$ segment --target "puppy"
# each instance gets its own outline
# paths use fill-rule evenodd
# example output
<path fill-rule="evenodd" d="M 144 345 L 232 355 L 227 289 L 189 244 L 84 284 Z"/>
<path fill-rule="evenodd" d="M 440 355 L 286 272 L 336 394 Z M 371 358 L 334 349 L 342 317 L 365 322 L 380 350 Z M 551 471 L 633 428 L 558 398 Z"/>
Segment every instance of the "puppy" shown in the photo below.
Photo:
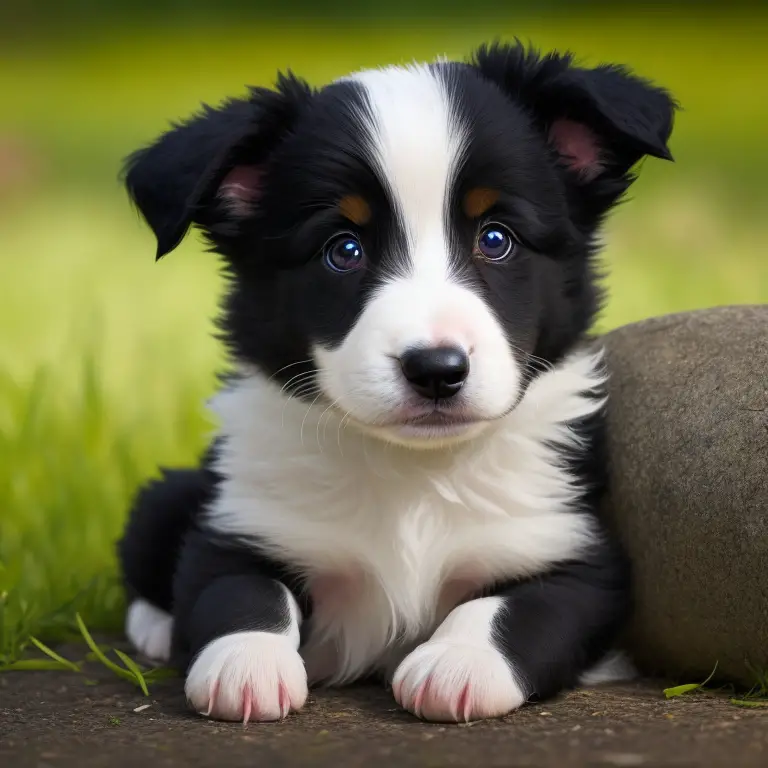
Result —
<path fill-rule="evenodd" d="M 237 370 L 211 402 L 221 428 L 198 469 L 168 471 L 140 492 L 118 549 L 131 600 L 126 633 L 142 654 L 186 669 L 186 695 L 192 707 L 213 719 L 273 721 L 303 707 L 311 684 L 339 685 L 373 674 L 385 679 L 401 707 L 428 721 L 465 721 L 500 716 L 573 685 L 607 654 L 631 606 L 629 564 L 597 513 L 607 468 L 602 446 L 606 377 L 599 350 L 586 338 L 600 301 L 595 260 L 598 227 L 634 179 L 630 169 L 646 155 L 667 159 L 675 105 L 668 93 L 614 65 L 580 69 L 569 55 L 539 54 L 516 44 L 482 47 L 467 63 L 447 62 L 363 71 L 316 90 L 291 74 L 279 77 L 274 90 L 259 88 L 182 122 L 128 160 L 125 178 L 130 195 L 157 237 L 158 259 L 175 248 L 193 223 L 223 260 L 229 280 L 220 328 Z"/>

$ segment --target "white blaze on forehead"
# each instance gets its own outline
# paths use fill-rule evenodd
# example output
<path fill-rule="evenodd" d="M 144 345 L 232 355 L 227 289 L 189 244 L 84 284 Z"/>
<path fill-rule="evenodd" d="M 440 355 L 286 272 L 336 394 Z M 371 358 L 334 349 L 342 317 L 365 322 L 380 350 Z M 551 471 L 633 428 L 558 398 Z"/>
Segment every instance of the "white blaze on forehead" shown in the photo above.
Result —
<path fill-rule="evenodd" d="M 407 238 L 407 260 L 403 265 L 409 278 L 444 281 L 449 275 L 450 246 L 446 222 L 451 185 L 465 144 L 465 133 L 455 112 L 446 83 L 425 64 L 363 71 L 349 78 L 362 85 L 366 92 L 371 110 L 370 128 L 374 154 L 372 164 L 391 196 Z"/>
<path fill-rule="evenodd" d="M 398 427 L 379 429 L 379 425 L 401 421 L 420 406 L 397 361 L 407 349 L 440 345 L 459 346 L 471 355 L 470 374 L 462 388 L 460 402 L 480 419 L 495 419 L 508 410 L 518 396 L 521 373 L 506 334 L 488 300 L 463 279 L 458 263 L 470 264 L 471 252 L 459 253 L 452 238 L 449 207 L 469 137 L 469 127 L 462 120 L 452 82 L 426 65 L 366 71 L 345 79 L 358 87 L 367 107 L 358 114 L 368 151 L 367 163 L 378 177 L 397 216 L 396 226 L 402 236 L 393 239 L 394 247 L 406 251 L 376 254 L 377 289 L 366 296 L 362 310 L 341 344 L 330 349 L 318 344 L 313 351 L 323 393 L 359 423 L 384 432 L 387 440 L 400 441 Z"/>

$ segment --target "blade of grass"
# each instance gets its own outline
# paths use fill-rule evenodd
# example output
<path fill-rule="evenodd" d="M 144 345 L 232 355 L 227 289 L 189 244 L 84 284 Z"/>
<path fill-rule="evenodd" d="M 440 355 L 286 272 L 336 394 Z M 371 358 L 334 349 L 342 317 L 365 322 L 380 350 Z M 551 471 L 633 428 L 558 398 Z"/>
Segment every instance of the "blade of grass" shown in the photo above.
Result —
<path fill-rule="evenodd" d="M 29 639 L 37 648 L 58 663 L 71 670 L 79 673 L 81 670 L 79 665 L 64 658 L 33 636 L 30 636 Z"/>
<path fill-rule="evenodd" d="M 85 657 L 86 661 L 98 661 L 98 657 L 94 653 L 89 651 Z M 112 648 L 109 644 L 99 644 L 99 649 L 105 654 L 109 652 Z M 78 639 L 82 640 L 81 635 Z"/>
<path fill-rule="evenodd" d="M 71 668 L 68 663 L 63 664 L 57 661 L 46 659 L 28 659 L 14 661 L 0 667 L 0 672 L 11 671 L 26 671 L 49 670 L 70 670 Z"/>
<path fill-rule="evenodd" d="M 174 669 L 161 667 L 157 667 L 150 670 L 143 674 L 145 678 L 148 682 L 153 682 L 166 679 L 174 678 L 179 676 L 179 672 Z"/>
<path fill-rule="evenodd" d="M 756 691 L 759 696 L 768 696 L 768 669 L 761 669 L 748 662 L 746 663 L 747 668 L 756 680 Z"/>
<path fill-rule="evenodd" d="M 99 661 L 105 666 L 118 676 L 131 682 L 141 687 L 139 680 L 128 670 L 119 666 L 107 658 L 95 642 L 86 627 L 79 613 L 76 613 L 76 621 L 86 643 Z"/>
<path fill-rule="evenodd" d="M 731 704 L 741 707 L 754 708 L 768 708 L 768 701 L 764 700 L 757 700 L 735 699 L 733 698 L 729 700 Z"/>
<path fill-rule="evenodd" d="M 664 694 L 667 699 L 683 695 L 686 693 L 702 688 L 712 679 L 717 669 L 718 663 L 716 663 L 712 671 L 709 675 L 703 682 L 694 684 L 686 684 L 664 689 Z"/>
<path fill-rule="evenodd" d="M 129 656 L 117 649 L 113 649 L 114 652 L 124 664 L 134 675 L 144 695 L 148 697 L 149 693 L 144 675 L 138 666 Z"/>

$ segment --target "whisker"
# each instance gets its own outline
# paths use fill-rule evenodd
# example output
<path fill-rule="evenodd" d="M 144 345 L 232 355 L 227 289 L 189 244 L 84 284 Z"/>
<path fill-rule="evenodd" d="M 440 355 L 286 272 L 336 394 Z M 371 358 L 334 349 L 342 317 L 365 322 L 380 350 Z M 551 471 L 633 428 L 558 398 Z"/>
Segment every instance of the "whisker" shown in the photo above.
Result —
<path fill-rule="evenodd" d="M 296 381 L 300 383 L 302 381 L 313 377 L 317 371 L 314 370 L 306 372 L 302 372 L 292 377 L 281 387 L 280 392 L 281 394 L 285 392 L 291 386 L 292 382 Z"/>
<path fill-rule="evenodd" d="M 296 366 L 315 362 L 311 359 L 306 359 L 287 364 L 276 371 L 268 377 L 267 381 L 270 381 L 288 368 Z"/>
<path fill-rule="evenodd" d="M 323 412 L 318 420 L 317 431 L 318 445 L 320 442 L 320 434 L 319 436 L 320 425 L 322 421 L 324 416 L 329 413 L 334 406 L 338 403 L 340 398 L 336 398 Z M 324 426 L 323 433 L 323 443 L 326 439 L 327 426 L 333 414 L 330 413 L 327 418 Z"/>
<path fill-rule="evenodd" d="M 300 440 L 302 448 L 305 447 L 304 443 L 303 432 L 306 421 L 312 409 L 317 401 L 321 396 L 323 392 L 319 392 L 317 395 L 307 408 L 306 412 L 302 421 L 300 429 Z"/>
<path fill-rule="evenodd" d="M 285 411 L 289 403 L 304 396 L 310 396 L 315 393 L 319 393 L 322 391 L 311 381 L 306 381 L 298 384 L 295 390 L 289 394 L 284 403 L 281 413 L 281 427 L 285 429 Z"/>
<path fill-rule="evenodd" d="M 344 414 L 338 424 L 337 429 L 337 443 L 339 450 L 340 454 L 343 459 L 343 450 L 341 442 L 341 432 L 345 427 L 351 418 L 351 414 L 349 411 L 345 411 Z"/>
<path fill-rule="evenodd" d="M 554 365 L 550 362 L 525 350 L 511 342 L 510 346 L 522 356 L 525 360 L 526 367 L 528 367 L 529 362 L 533 361 L 541 366 L 546 370 L 554 370 Z"/>

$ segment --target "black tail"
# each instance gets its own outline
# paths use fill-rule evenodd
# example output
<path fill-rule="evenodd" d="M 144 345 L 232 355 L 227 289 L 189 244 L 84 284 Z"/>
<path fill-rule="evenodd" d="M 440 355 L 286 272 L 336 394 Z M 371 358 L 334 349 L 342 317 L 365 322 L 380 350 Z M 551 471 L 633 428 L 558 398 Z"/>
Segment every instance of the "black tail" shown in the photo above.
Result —
<path fill-rule="evenodd" d="M 172 607 L 173 579 L 181 546 L 186 533 L 202 510 L 213 498 L 217 478 L 205 464 L 198 469 L 164 470 L 161 478 L 148 483 L 137 495 L 122 538 L 118 544 L 118 555 L 129 596 L 140 596 L 162 609 L 171 612 Z"/>

